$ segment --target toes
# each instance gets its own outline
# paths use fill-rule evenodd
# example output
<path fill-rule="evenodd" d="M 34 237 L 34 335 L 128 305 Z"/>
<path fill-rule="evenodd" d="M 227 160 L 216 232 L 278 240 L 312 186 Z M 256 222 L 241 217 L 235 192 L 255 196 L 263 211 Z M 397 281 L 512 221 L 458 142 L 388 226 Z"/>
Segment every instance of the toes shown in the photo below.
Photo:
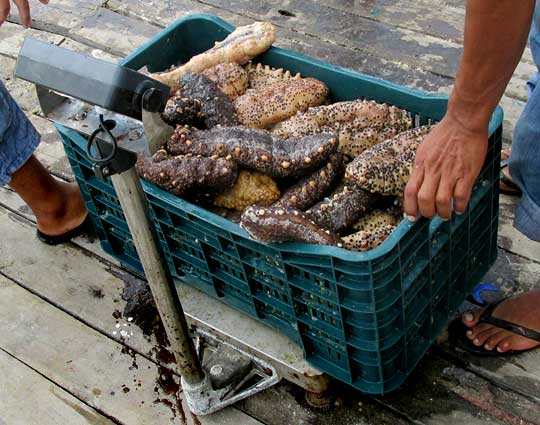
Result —
<path fill-rule="evenodd" d="M 481 324 L 477 326 L 476 326 L 471 329 L 467 331 L 467 337 L 472 340 L 477 339 L 478 335 L 489 329 L 493 328 L 493 326 L 491 325 L 485 324 Z"/>
<path fill-rule="evenodd" d="M 477 324 L 482 312 L 482 310 L 479 310 L 475 311 L 471 311 L 467 312 L 462 315 L 462 320 L 465 325 L 466 326 L 470 328 L 474 327 Z"/>
<path fill-rule="evenodd" d="M 497 351 L 501 353 L 504 353 L 510 350 L 511 348 L 511 341 L 513 337 L 511 336 L 506 336 L 500 341 L 499 342 L 497 346 Z"/>
<path fill-rule="evenodd" d="M 490 351 L 496 348 L 501 341 L 507 336 L 508 336 L 508 332 L 507 332 L 503 330 L 497 330 L 489 337 L 487 339 L 484 344 L 484 348 L 489 351 Z"/>
<path fill-rule="evenodd" d="M 482 331 L 475 334 L 473 339 L 473 343 L 477 346 L 483 346 L 490 337 L 500 331 L 500 329 L 487 325 L 489 326 Z"/>

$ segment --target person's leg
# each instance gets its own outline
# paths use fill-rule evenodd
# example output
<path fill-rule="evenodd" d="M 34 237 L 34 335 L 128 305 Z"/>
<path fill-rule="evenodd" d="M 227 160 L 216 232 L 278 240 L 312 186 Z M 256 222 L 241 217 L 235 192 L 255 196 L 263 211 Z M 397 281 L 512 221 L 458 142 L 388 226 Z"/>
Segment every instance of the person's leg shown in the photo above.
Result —
<path fill-rule="evenodd" d="M 84 220 L 87 214 L 84 203 L 77 185 L 61 182 L 52 177 L 35 157 L 31 156 L 25 164 L 13 174 L 9 184 L 23 199 L 33 211 L 36 217 L 38 230 L 46 234 L 52 236 L 63 234 L 79 226 Z"/>
<path fill-rule="evenodd" d="M 540 241 L 540 87 L 533 85 L 525 108 L 515 128 L 511 154 L 509 160 L 509 172 L 513 180 L 520 188 L 523 194 L 515 214 L 514 226 L 532 240 Z M 531 49 L 536 63 L 540 69 L 540 1 L 537 2 L 530 38 Z"/>
<path fill-rule="evenodd" d="M 9 184 L 24 200 L 35 213 L 37 220 L 38 229 L 46 235 L 55 236 L 75 228 L 83 222 L 87 214 L 82 198 L 76 184 L 67 184 L 54 179 L 34 157 L 33 153 L 40 140 L 39 134 L 18 106 L 0 81 L 0 185 Z"/>
<path fill-rule="evenodd" d="M 508 170 L 513 182 L 522 190 L 522 196 L 515 213 L 514 226 L 521 232 L 531 239 L 540 242 L 540 88 L 536 88 L 529 99 L 515 129 Z"/>
<path fill-rule="evenodd" d="M 540 241 L 540 88 L 537 84 L 539 78 L 533 78 L 529 85 L 529 98 L 522 114 L 516 126 L 509 161 L 509 175 L 522 191 L 522 197 L 515 214 L 514 226 L 528 237 L 536 241 Z M 477 324 L 482 311 L 465 313 L 462 318 L 464 324 L 468 327 L 467 336 L 475 345 L 482 346 L 488 350 L 495 350 L 502 352 L 513 350 L 520 351 L 540 346 L 540 342 L 519 336 L 511 332 L 489 324 Z M 540 333 L 540 288 L 511 298 L 501 303 L 493 312 L 493 316 Z M 531 32 L 530 43 L 534 59 L 540 70 L 540 1 L 537 1 L 536 9 Z"/>

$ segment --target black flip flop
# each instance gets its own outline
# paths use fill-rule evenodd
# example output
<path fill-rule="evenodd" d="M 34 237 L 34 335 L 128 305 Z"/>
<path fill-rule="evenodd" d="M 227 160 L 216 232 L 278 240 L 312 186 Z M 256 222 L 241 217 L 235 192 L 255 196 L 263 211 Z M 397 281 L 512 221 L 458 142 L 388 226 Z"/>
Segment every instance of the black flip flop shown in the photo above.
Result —
<path fill-rule="evenodd" d="M 477 346 L 466 336 L 466 332 L 471 329 L 466 327 L 462 321 L 461 316 L 452 321 L 448 328 L 449 340 L 456 346 L 470 353 L 484 357 L 489 357 L 508 356 L 520 354 L 536 349 L 536 347 L 526 350 L 510 350 L 502 353 L 495 350 L 487 350 L 482 346 Z M 511 332 L 518 335 L 535 341 L 540 342 L 540 332 L 535 331 L 499 318 L 493 317 L 493 313 L 497 306 L 511 297 L 506 297 L 496 302 L 489 304 L 485 309 L 481 315 L 478 324 L 485 323 Z"/>
<path fill-rule="evenodd" d="M 499 175 L 501 182 L 511 189 L 506 189 L 500 188 L 500 192 L 509 195 L 521 195 L 522 192 L 520 188 L 503 172 L 504 168 L 508 167 L 509 160 L 507 159 L 501 161 L 500 168 L 500 175 Z"/>
<path fill-rule="evenodd" d="M 37 234 L 38 239 L 42 242 L 49 245 L 57 245 L 69 242 L 74 238 L 79 236 L 93 232 L 94 230 L 90 215 L 87 215 L 84 221 L 77 227 L 63 234 L 54 236 L 48 235 L 45 234 L 38 229 Z"/>

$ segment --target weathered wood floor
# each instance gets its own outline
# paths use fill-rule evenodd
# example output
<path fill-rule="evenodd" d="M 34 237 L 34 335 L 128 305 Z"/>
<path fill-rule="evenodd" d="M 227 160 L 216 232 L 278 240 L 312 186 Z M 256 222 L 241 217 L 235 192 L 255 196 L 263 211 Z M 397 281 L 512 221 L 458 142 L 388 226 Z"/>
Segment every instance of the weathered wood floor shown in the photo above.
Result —
<path fill-rule="evenodd" d="M 177 424 L 192 423 L 248 425 L 262 423 L 271 425 L 294 424 L 540 424 L 540 353 L 535 351 L 510 359 L 479 359 L 453 351 L 443 340 L 436 344 L 401 390 L 384 397 L 368 397 L 338 385 L 338 406 L 333 412 L 317 413 L 306 408 L 299 390 L 286 382 L 220 413 L 206 418 L 192 418 L 174 394 L 177 371 L 160 357 L 160 342 L 120 315 L 124 308 L 123 289 L 138 280 L 100 250 L 98 243 L 82 238 L 67 246 L 53 248 L 42 245 L 35 238 L 32 213 L 9 188 L 0 188 L 0 425 L 25 424 Z M 54 128 L 41 116 L 32 86 L 11 77 L 18 50 L 25 36 L 31 36 L 115 62 L 182 15 L 195 12 L 214 13 L 236 25 L 267 19 L 279 26 L 277 45 L 415 88 L 435 92 L 449 92 L 461 50 L 465 0 L 327 0 L 248 1 L 244 0 L 168 0 L 156 2 L 137 0 L 57 0 L 46 6 L 32 2 L 33 28 L 23 32 L 15 12 L 0 30 L 0 77 L 44 136 L 37 155 L 58 178 L 71 179 L 71 172 Z M 502 196 L 498 261 L 486 278 L 510 292 L 526 290 L 540 283 L 540 244 L 525 240 L 511 225 L 515 200 Z M 512 129 L 526 99 L 524 84 L 535 68 L 527 50 L 501 103 L 505 110 L 505 141 L 510 144 Z"/>

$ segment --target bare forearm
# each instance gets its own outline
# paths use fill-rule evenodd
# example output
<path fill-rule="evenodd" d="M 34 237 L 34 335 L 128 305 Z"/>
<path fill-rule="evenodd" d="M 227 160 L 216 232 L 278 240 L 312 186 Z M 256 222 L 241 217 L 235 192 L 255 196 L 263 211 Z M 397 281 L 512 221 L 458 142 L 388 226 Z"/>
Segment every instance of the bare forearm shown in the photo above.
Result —
<path fill-rule="evenodd" d="M 464 51 L 457 75 L 454 89 L 450 98 L 448 113 L 452 115 L 471 130 L 486 126 L 508 83 L 521 57 L 526 43 L 535 4 L 534 0 L 467 0 Z"/>

